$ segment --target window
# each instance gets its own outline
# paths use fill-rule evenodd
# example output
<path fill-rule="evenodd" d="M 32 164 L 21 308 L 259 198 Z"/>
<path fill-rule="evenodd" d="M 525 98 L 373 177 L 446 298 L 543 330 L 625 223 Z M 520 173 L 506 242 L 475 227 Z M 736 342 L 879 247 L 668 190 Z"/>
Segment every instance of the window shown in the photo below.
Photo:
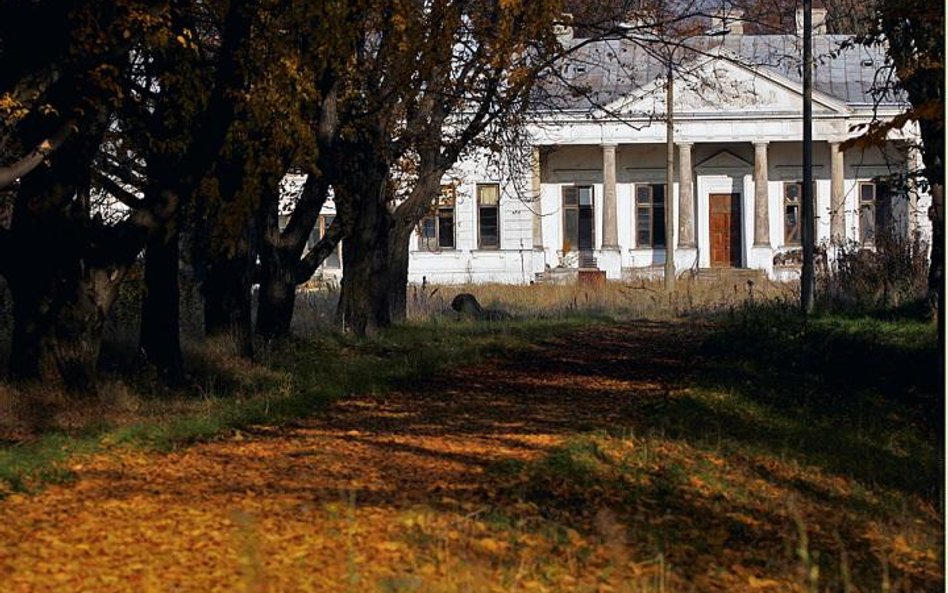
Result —
<path fill-rule="evenodd" d="M 784 245 L 801 245 L 802 192 L 802 183 L 796 182 L 788 182 L 784 184 Z"/>
<path fill-rule="evenodd" d="M 665 215 L 664 198 L 665 184 L 659 184 L 647 185 L 641 184 L 636 186 L 635 201 L 636 227 L 636 245 L 640 247 L 652 247 L 665 246 L 666 242 L 665 227 Z"/>
<path fill-rule="evenodd" d="M 326 234 L 335 219 L 335 215 L 320 215 L 318 220 L 317 227 L 311 235 L 307 246 L 307 250 L 312 248 L 316 245 L 317 241 L 322 239 Z M 337 269 L 341 268 L 341 255 L 342 245 L 340 241 L 332 252 L 326 257 L 320 266 L 326 269 Z"/>
<path fill-rule="evenodd" d="M 499 245 L 499 184 L 484 184 L 477 186 L 478 228 L 478 249 L 497 249 Z"/>
<path fill-rule="evenodd" d="M 864 182 L 859 184 L 859 242 L 865 245 L 875 243 L 885 235 L 890 229 L 890 200 L 889 189 L 886 184 L 875 182 Z"/>
<path fill-rule="evenodd" d="M 564 238 L 563 247 L 564 251 L 593 249 L 593 186 L 564 186 L 563 191 L 563 212 Z"/>
<path fill-rule="evenodd" d="M 432 209 L 432 213 L 422 219 L 419 230 L 419 250 L 436 251 L 443 249 L 455 249 L 454 215 L 455 199 L 455 190 L 453 186 L 442 186 L 441 194 L 438 201 Z"/>

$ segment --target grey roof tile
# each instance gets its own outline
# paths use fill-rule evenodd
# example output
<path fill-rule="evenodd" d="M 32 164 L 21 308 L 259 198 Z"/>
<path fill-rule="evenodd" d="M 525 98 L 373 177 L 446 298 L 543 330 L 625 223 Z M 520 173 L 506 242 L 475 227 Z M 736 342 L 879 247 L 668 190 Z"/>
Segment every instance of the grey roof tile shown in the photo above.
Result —
<path fill-rule="evenodd" d="M 659 47 L 627 40 L 602 40 L 593 42 L 578 39 L 573 42 L 576 49 L 560 80 L 545 82 L 539 90 L 540 105 L 563 109 L 585 109 L 617 100 L 654 80 L 665 71 Z M 814 38 L 814 89 L 851 105 L 904 105 L 904 97 L 900 94 L 879 91 L 886 76 L 886 58 L 881 49 L 846 43 L 852 37 L 844 35 L 822 35 Z M 775 73 L 802 85 L 802 56 L 801 39 L 792 35 L 744 35 L 722 37 L 700 37 L 689 40 L 688 45 L 693 51 L 683 48 L 675 51 L 695 55 L 719 46 L 736 55 L 748 66 Z"/>

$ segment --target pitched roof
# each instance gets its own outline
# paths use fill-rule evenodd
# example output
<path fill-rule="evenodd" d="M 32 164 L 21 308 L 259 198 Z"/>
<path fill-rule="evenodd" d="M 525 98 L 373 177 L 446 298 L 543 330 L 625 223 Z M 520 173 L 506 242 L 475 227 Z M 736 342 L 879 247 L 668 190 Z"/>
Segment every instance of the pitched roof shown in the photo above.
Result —
<path fill-rule="evenodd" d="M 560 79 L 542 89 L 541 105 L 557 109 L 580 110 L 607 105 L 628 95 L 663 75 L 666 67 L 661 56 L 662 46 L 623 39 L 590 40 L 576 39 L 571 42 L 575 49 L 568 63 L 560 66 Z M 895 106 L 904 104 L 904 99 L 891 91 L 877 92 L 884 84 L 886 58 L 881 48 L 844 43 L 853 38 L 848 35 L 821 35 L 814 37 L 814 89 L 855 107 L 876 105 Z M 801 40 L 795 35 L 728 35 L 723 37 L 698 37 L 687 41 L 687 46 L 676 50 L 677 55 L 687 55 L 684 60 L 679 59 L 680 70 L 687 72 L 688 54 L 693 59 L 710 52 L 723 51 L 747 67 L 773 73 L 802 85 L 802 55 Z"/>

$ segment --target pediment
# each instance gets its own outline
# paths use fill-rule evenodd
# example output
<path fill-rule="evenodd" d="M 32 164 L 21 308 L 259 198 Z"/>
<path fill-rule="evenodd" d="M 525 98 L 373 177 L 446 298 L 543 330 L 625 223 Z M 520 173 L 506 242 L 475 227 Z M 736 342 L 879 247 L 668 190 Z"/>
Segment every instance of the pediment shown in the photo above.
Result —
<path fill-rule="evenodd" d="M 720 170 L 747 169 L 753 167 L 753 164 L 747 161 L 727 150 L 721 150 L 710 157 L 696 164 L 694 168 L 707 171 Z"/>
<path fill-rule="evenodd" d="M 675 77 L 673 93 L 675 114 L 682 116 L 724 116 L 737 117 L 770 114 L 798 114 L 802 112 L 802 89 L 800 84 L 768 71 L 741 63 L 735 55 L 720 52 L 713 56 L 704 56 L 680 67 Z M 633 116 L 665 113 L 666 99 L 664 78 L 659 78 L 608 106 L 607 111 Z M 827 95 L 813 91 L 813 110 L 815 114 L 846 113 L 850 110 L 845 103 Z"/>

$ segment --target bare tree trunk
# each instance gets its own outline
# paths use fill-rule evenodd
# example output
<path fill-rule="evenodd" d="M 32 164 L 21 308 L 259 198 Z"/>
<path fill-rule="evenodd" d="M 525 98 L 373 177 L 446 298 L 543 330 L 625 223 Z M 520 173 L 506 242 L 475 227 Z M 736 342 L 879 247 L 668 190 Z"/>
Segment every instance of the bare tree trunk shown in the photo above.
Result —
<path fill-rule="evenodd" d="M 50 385 L 59 385 L 72 392 L 91 393 L 96 391 L 96 371 L 105 318 L 117 294 L 117 289 L 131 262 L 129 243 L 112 243 L 109 235 L 101 231 L 90 221 L 81 196 L 88 190 L 91 159 L 101 137 L 91 132 L 62 147 L 48 167 L 37 170 L 22 180 L 17 194 L 15 212 L 8 238 L 10 247 L 30 257 L 9 260 L 6 275 L 13 300 L 14 325 L 10 364 L 11 377 L 18 380 L 37 380 Z"/>
<path fill-rule="evenodd" d="M 403 321 L 407 318 L 407 292 L 409 265 L 409 248 L 413 227 L 402 223 L 396 225 L 392 232 L 389 259 L 388 271 L 389 275 L 388 279 L 389 287 L 388 291 L 390 314 L 391 321 L 395 323 Z"/>
<path fill-rule="evenodd" d="M 155 366 L 168 381 L 175 382 L 183 377 L 183 361 L 180 342 L 179 234 L 173 224 L 166 232 L 152 238 L 146 243 L 144 280 L 145 290 L 142 301 L 140 336 L 140 348 L 147 361 Z"/>
<path fill-rule="evenodd" d="M 340 316 L 346 329 L 357 335 L 362 336 L 391 325 L 391 308 L 389 302 L 389 264 L 390 232 L 392 225 L 391 216 L 385 205 L 385 178 L 377 179 L 360 184 L 364 190 L 352 200 L 354 219 L 351 231 L 343 243 L 343 255 L 344 267 L 340 299 Z"/>
<path fill-rule="evenodd" d="M 261 272 L 259 285 L 256 333 L 267 340 L 278 340 L 289 336 L 291 323 L 295 305 L 296 291 L 295 263 L 297 259 L 284 250 L 264 242 L 261 246 Z"/>
<path fill-rule="evenodd" d="M 209 255 L 203 283 L 205 333 L 207 337 L 221 339 L 233 345 L 233 353 L 239 356 L 249 358 L 253 357 L 252 323 L 252 287 L 256 261 L 256 252 L 252 224 L 249 223 L 231 252 Z"/>
<path fill-rule="evenodd" d="M 56 268 L 47 268 L 32 274 L 18 274 L 13 277 L 10 286 L 13 302 L 14 325 L 10 365 L 11 376 L 16 380 L 37 381 L 47 385 L 58 385 L 74 393 L 89 394 L 96 392 L 97 366 L 106 316 L 117 294 L 118 287 L 127 268 L 102 269 L 82 266 L 80 257 L 68 255 L 70 265 Z"/>

